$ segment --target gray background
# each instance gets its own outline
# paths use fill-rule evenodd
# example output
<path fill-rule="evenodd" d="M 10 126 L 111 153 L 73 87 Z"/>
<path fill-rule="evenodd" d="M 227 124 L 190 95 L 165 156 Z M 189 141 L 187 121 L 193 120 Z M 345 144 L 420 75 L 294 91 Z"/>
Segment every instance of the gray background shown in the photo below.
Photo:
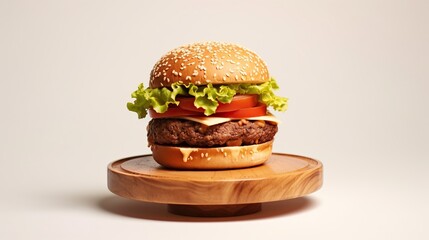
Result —
<path fill-rule="evenodd" d="M 0 144 L 1 148 L 0 201 L 0 235 L 8 239 L 125 239 L 283 239 L 292 237 L 301 239 L 427 239 L 428 194 L 429 100 L 429 1 L 306 1 L 134 1 L 2 1 L 0 5 Z M 170 215 L 163 205 L 135 202 L 119 198 L 108 192 L 106 185 L 106 167 L 109 162 L 124 157 L 146 153 L 145 127 L 148 120 L 139 120 L 124 107 L 132 92 L 141 81 L 147 83 L 150 70 L 159 57 L 169 50 L 182 44 L 212 40 L 238 43 L 258 53 L 268 64 L 271 75 L 277 79 L 282 89 L 277 93 L 290 99 L 288 112 L 276 114 L 282 121 L 273 151 L 305 155 L 321 160 L 325 167 L 325 181 L 322 189 L 306 198 L 263 205 L 266 210 L 256 215 L 230 219 L 195 219 Z"/>

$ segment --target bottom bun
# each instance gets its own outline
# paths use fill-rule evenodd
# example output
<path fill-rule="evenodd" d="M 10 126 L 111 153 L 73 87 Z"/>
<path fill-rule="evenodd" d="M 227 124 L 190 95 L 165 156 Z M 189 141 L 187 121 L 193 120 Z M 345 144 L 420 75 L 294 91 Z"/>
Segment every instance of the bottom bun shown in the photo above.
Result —
<path fill-rule="evenodd" d="M 260 165 L 267 161 L 271 155 L 273 141 L 271 141 L 260 144 L 241 146 L 206 148 L 181 147 L 157 145 L 152 145 L 151 148 L 154 160 L 161 165 L 168 168 L 179 169 L 210 170 L 221 169 L 232 169 L 250 167 Z"/>

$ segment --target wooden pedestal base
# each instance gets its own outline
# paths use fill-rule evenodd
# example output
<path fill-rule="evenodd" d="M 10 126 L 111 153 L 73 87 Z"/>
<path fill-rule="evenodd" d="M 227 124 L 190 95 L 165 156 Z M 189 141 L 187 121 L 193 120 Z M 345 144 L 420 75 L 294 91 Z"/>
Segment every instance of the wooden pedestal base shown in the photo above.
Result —
<path fill-rule="evenodd" d="M 261 210 L 261 203 L 295 198 L 307 195 L 319 189 L 322 185 L 322 165 L 319 161 L 306 157 L 294 155 L 273 153 L 269 160 L 264 164 L 255 167 L 227 170 L 197 171 L 172 170 L 162 167 L 154 161 L 152 155 L 136 156 L 115 161 L 108 166 L 108 187 L 111 192 L 123 197 L 143 201 L 169 204 L 169 211 L 176 214 L 192 216 L 213 217 L 238 216 L 257 212 Z"/>
<path fill-rule="evenodd" d="M 255 213 L 261 211 L 262 205 L 261 203 L 257 203 L 253 204 L 248 204 L 226 205 L 186 205 L 168 204 L 168 211 L 174 214 L 187 216 L 198 217 L 228 217 L 246 215 Z"/>

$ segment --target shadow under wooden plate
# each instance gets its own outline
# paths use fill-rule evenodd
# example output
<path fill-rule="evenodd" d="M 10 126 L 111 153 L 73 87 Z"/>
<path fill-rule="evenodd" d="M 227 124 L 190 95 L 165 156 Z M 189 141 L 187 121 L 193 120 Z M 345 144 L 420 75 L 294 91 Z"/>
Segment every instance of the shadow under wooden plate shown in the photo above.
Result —
<path fill-rule="evenodd" d="M 193 217 L 185 215 L 178 215 L 168 212 L 168 206 L 165 204 L 145 202 L 127 199 L 116 196 L 107 196 L 99 199 L 96 203 L 97 207 L 101 210 L 115 215 L 146 220 L 178 222 L 214 222 L 237 221 L 247 221 L 265 219 L 295 215 L 311 209 L 320 203 L 312 197 L 304 197 L 280 201 L 264 203 L 262 205 L 262 211 L 251 214 L 225 217 Z"/>

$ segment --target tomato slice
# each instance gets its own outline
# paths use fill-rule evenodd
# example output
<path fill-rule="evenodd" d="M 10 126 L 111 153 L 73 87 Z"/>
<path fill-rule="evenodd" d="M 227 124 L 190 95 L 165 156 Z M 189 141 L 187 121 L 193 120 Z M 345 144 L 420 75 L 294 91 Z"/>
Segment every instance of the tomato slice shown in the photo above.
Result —
<path fill-rule="evenodd" d="M 261 116 L 265 116 L 267 111 L 267 108 L 265 104 L 259 103 L 257 106 L 253 107 L 240 109 L 235 111 L 227 112 L 216 113 L 210 116 L 216 117 L 235 118 L 245 118 Z"/>
<path fill-rule="evenodd" d="M 216 113 L 209 116 L 210 117 L 240 118 L 244 118 L 262 116 L 266 115 L 266 105 L 258 102 L 258 95 L 235 95 L 231 103 L 227 104 L 219 103 Z M 155 118 L 169 118 L 187 116 L 205 116 L 203 113 L 205 109 L 199 108 L 194 107 L 194 98 L 179 98 L 176 100 L 180 101 L 180 106 L 170 105 L 167 111 L 163 113 L 158 113 L 152 109 L 148 110 L 150 117 Z"/>
<path fill-rule="evenodd" d="M 235 95 L 230 103 L 219 103 L 219 104 L 216 110 L 216 113 L 228 112 L 235 111 L 240 109 L 253 107 L 257 105 L 258 105 L 258 95 L 252 94 L 248 94 L 244 95 Z M 204 112 L 204 108 L 198 108 L 194 106 L 194 102 L 195 98 L 186 97 L 182 98 L 177 98 L 176 100 L 180 101 L 180 104 L 177 106 L 185 110 L 197 112 Z"/>
<path fill-rule="evenodd" d="M 162 113 L 157 113 L 155 110 L 151 109 L 148 110 L 149 114 L 150 117 L 155 118 L 169 118 L 183 116 L 199 115 L 198 113 L 191 111 L 189 111 L 176 107 L 169 106 L 168 110 L 166 112 Z"/>

